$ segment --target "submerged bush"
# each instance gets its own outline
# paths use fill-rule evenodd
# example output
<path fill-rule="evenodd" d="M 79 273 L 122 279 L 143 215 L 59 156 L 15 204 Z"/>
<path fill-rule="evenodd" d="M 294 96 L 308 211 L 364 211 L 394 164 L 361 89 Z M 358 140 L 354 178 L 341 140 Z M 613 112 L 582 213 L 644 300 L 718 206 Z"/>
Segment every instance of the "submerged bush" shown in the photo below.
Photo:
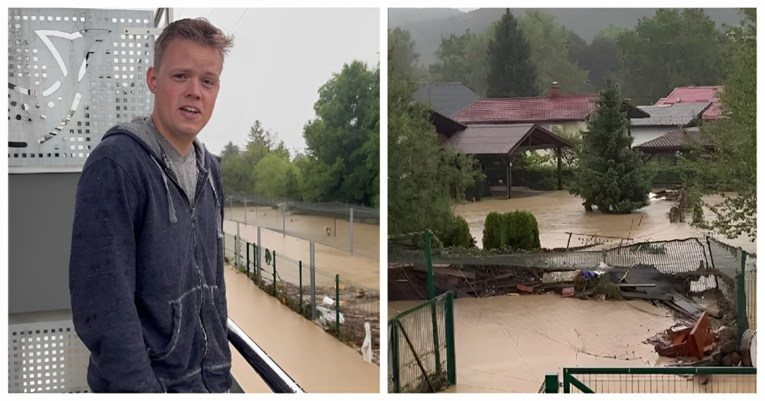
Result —
<path fill-rule="evenodd" d="M 539 231 L 537 221 L 533 214 L 527 211 L 516 211 L 502 214 L 495 212 L 491 212 L 486 219 L 483 234 L 483 245 L 484 249 L 491 249 L 508 248 L 528 250 L 539 249 L 541 246 L 539 238 Z"/>
<path fill-rule="evenodd" d="M 471 236 L 468 223 L 462 216 L 454 216 L 447 224 L 446 228 L 440 233 L 439 238 L 442 240 L 444 247 L 459 246 L 467 248 L 474 247 L 476 243 L 475 239 Z"/>

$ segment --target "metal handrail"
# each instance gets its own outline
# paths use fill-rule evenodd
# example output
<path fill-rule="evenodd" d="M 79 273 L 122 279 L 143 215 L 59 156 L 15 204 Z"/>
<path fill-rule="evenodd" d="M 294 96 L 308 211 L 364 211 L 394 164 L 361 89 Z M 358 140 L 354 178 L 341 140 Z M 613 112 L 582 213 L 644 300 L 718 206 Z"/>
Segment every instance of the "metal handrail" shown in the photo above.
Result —
<path fill-rule="evenodd" d="M 305 393 L 305 391 L 261 348 L 230 318 L 228 318 L 228 340 L 253 368 L 274 393 Z"/>

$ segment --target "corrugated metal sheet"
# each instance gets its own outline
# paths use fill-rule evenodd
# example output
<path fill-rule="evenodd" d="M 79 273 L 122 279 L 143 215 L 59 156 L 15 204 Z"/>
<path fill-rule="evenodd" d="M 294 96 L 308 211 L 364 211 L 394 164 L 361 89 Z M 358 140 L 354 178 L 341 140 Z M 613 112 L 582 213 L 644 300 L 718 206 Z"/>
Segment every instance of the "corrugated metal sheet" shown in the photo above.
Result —
<path fill-rule="evenodd" d="M 640 109 L 651 115 L 647 118 L 635 119 L 631 120 L 631 126 L 635 127 L 656 126 L 682 127 L 692 123 L 694 119 L 698 118 L 707 108 L 711 106 L 711 102 L 698 102 L 694 103 L 679 103 L 667 105 L 651 106 L 639 106 Z"/>
<path fill-rule="evenodd" d="M 722 86 L 689 86 L 685 87 L 678 87 L 673 90 L 671 94 L 666 97 L 659 100 L 655 105 L 668 104 L 672 104 L 688 102 L 710 102 L 714 104 L 704 112 L 701 118 L 705 121 L 717 119 L 722 117 L 722 111 L 720 107 L 719 100 L 716 93 L 722 90 Z"/>

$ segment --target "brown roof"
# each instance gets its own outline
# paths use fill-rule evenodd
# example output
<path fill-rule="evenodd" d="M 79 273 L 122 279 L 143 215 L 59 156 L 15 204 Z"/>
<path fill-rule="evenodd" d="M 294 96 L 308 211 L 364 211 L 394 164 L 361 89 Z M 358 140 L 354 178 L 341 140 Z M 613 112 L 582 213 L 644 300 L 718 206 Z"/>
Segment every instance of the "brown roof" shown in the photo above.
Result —
<path fill-rule="evenodd" d="M 571 147 L 566 140 L 535 124 L 487 124 L 485 125 L 470 125 L 464 130 L 457 133 L 446 141 L 446 144 L 467 154 L 482 155 L 496 155 L 507 154 L 514 150 L 527 146 L 554 148 L 559 147 Z"/>
<path fill-rule="evenodd" d="M 502 124 L 571 121 L 583 121 L 595 108 L 596 95 L 578 95 L 572 96 L 562 95 L 556 98 L 547 97 L 513 98 L 492 98 L 480 99 L 449 117 L 463 124 Z"/>
<path fill-rule="evenodd" d="M 640 149 L 648 153 L 668 152 L 685 150 L 689 150 L 696 146 L 700 146 L 704 148 L 714 148 L 714 141 L 708 135 L 704 135 L 696 128 L 689 128 L 687 129 L 680 129 L 671 131 L 660 137 L 634 147 L 636 149 Z"/>

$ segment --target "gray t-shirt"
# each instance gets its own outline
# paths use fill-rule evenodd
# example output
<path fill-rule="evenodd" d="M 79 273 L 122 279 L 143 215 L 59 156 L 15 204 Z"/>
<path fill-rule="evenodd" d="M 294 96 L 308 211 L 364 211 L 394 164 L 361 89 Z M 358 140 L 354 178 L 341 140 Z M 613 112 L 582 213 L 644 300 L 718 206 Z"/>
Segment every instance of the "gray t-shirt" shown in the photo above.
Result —
<path fill-rule="evenodd" d="M 185 156 L 180 155 L 173 145 L 169 143 L 165 137 L 157 130 L 154 130 L 160 145 L 166 155 L 170 166 L 178 180 L 180 185 L 186 194 L 192 206 L 194 204 L 197 180 L 196 151 L 193 145 Z"/>

